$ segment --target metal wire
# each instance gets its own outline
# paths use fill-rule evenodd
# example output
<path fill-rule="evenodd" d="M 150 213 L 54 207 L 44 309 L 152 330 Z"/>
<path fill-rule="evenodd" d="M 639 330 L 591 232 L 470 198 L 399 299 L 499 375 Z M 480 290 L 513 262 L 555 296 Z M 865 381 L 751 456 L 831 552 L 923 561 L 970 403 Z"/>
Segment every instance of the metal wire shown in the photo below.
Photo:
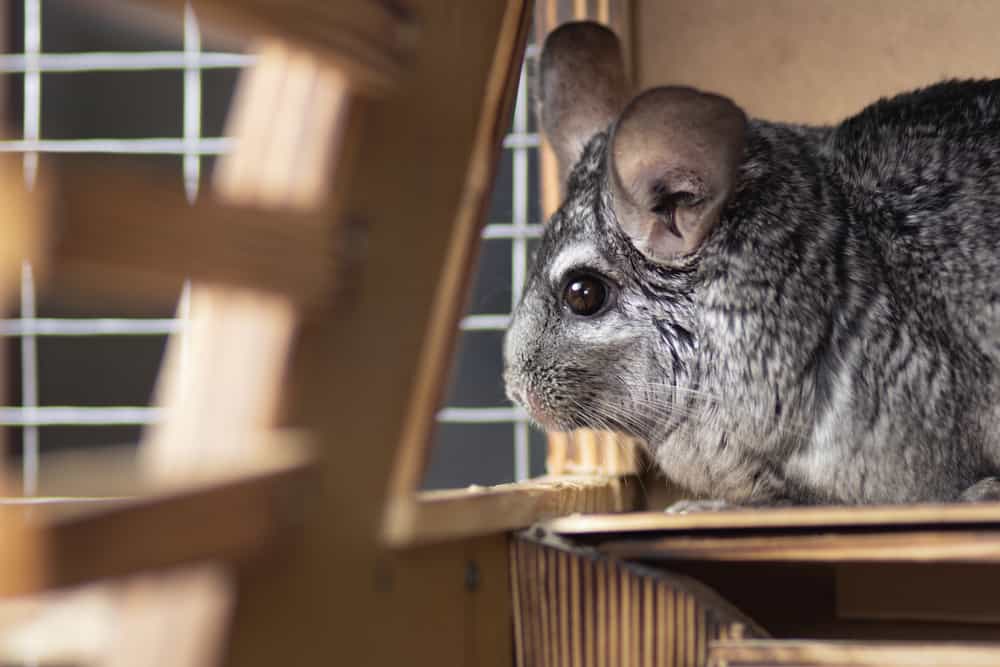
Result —
<path fill-rule="evenodd" d="M 25 186 L 34 187 L 40 153 L 83 153 L 181 156 L 185 191 L 192 202 L 198 195 L 203 157 L 226 154 L 235 144 L 229 137 L 202 137 L 202 71 L 212 69 L 249 67 L 256 61 L 253 55 L 203 51 L 197 19 L 189 3 L 185 5 L 183 51 L 59 53 L 42 53 L 42 27 L 41 0 L 24 0 L 24 53 L 0 55 L 0 73 L 23 73 L 23 133 L 20 139 L 0 140 L 0 152 L 23 154 Z M 42 74 L 107 71 L 148 71 L 177 70 L 183 73 L 183 133 L 181 137 L 43 139 L 41 126 Z M 39 428 L 50 426 L 146 425 L 155 422 L 162 414 L 157 408 L 130 406 L 94 407 L 72 406 L 39 406 L 37 338 L 53 336 L 166 336 L 180 331 L 184 322 L 175 319 L 102 318 L 37 318 L 32 268 L 25 263 L 22 273 L 20 317 L 0 320 L 0 335 L 21 338 L 22 406 L 0 408 L 0 425 L 22 426 L 22 472 L 26 496 L 34 493 L 38 483 Z M 522 72 L 517 91 L 512 132 L 503 139 L 503 148 L 512 152 L 512 221 L 493 221 L 484 227 L 484 239 L 511 241 L 511 309 L 517 302 L 526 277 L 528 241 L 542 236 L 541 221 L 529 221 L 529 153 L 539 147 L 539 135 L 529 131 L 526 72 Z M 514 428 L 514 478 L 521 481 L 531 474 L 527 414 L 521 409 L 507 406 L 474 408 L 444 407 L 437 416 L 442 423 L 481 424 L 511 423 Z M 509 323 L 510 313 L 468 315 L 459 324 L 463 331 L 504 331 Z M 538 47 L 528 47 L 527 59 L 537 57 Z"/>

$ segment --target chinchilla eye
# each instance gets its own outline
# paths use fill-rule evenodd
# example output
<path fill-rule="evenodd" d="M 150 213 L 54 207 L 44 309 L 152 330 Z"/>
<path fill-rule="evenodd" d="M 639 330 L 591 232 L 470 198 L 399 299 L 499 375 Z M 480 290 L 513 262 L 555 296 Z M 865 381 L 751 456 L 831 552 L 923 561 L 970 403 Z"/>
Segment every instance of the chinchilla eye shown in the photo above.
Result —
<path fill-rule="evenodd" d="M 583 316 L 591 316 L 600 311 L 607 299 L 608 290 L 604 283 L 596 277 L 581 274 L 570 279 L 565 288 L 563 299 L 573 313 Z"/>

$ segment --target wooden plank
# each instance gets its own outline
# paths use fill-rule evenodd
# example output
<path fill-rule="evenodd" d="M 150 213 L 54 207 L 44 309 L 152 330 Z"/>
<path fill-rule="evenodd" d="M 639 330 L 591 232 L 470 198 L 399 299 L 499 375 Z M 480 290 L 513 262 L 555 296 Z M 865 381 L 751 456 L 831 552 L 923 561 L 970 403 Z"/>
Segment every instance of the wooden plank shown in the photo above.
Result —
<path fill-rule="evenodd" d="M 52 277 L 59 288 L 96 291 L 138 299 L 175 303 L 185 278 L 208 284 L 252 288 L 279 294 L 306 306 L 324 303 L 330 299 L 343 252 L 339 233 L 319 223 L 329 218 L 322 213 L 274 210 L 254 205 L 230 205 L 208 195 L 190 206 L 181 188 L 164 186 L 162 174 L 151 171 L 109 167 L 99 162 L 70 160 L 54 166 L 55 221 L 58 227 L 52 251 Z"/>
<path fill-rule="evenodd" d="M 960 667 L 985 667 L 1000 664 L 1000 646 L 994 644 L 910 642 L 862 642 L 755 640 L 723 641 L 712 642 L 708 664 L 712 667 L 776 667 L 784 665 L 799 667 L 882 667 L 889 665 L 896 667 L 937 667 L 941 665 Z"/>
<path fill-rule="evenodd" d="M 0 505 L 2 524 L 18 527 L 24 536 L 25 549 L 18 542 L 6 543 L 0 554 L 0 571 L 13 574 L 0 579 L 0 596 L 22 595 L 186 563 L 209 560 L 241 559 L 262 551 L 288 537 L 297 524 L 315 480 L 311 455 L 287 439 L 268 460 L 258 459 L 230 471 L 228 477 L 190 481 L 184 484 L 151 483 L 142 495 L 129 499 L 109 499 L 101 502 L 64 500 L 56 503 Z"/>
<path fill-rule="evenodd" d="M 692 537 L 682 536 L 643 540 L 618 540 L 601 543 L 598 547 L 601 551 L 625 559 L 665 561 L 682 560 L 755 562 L 974 562 L 1000 562 L 1000 528 L 989 531 L 919 531 L 863 533 L 712 537 Z"/>
<path fill-rule="evenodd" d="M 399 4 L 370 0 L 360 0 L 348 3 L 293 0 L 278 2 L 271 0 L 201 0 L 196 7 L 199 17 L 213 28 L 263 37 L 278 37 L 329 61 L 349 76 L 355 89 L 373 92 L 386 92 L 407 72 L 419 35 L 419 29 L 411 14 Z M 184 6 L 183 0 L 146 0 L 180 13 Z"/>
<path fill-rule="evenodd" d="M 165 406 L 166 419 L 148 431 L 144 453 L 147 466 L 161 476 L 182 477 L 206 466 L 221 470 L 253 453 L 246 449 L 252 433 L 272 427 L 278 418 L 289 350 L 300 320 L 297 303 L 286 296 L 193 283 L 185 330 L 171 339 L 157 389 L 157 402 Z M 353 154 L 348 136 L 353 106 L 347 80 L 334 68 L 308 52 L 276 41 L 260 44 L 257 65 L 243 73 L 227 129 L 237 142 L 237 149 L 220 160 L 215 173 L 215 192 L 224 202 L 306 214 L 287 220 L 302 223 L 298 233 L 333 236 L 333 223 L 339 216 L 338 200 L 330 196 L 332 179 L 347 180 L 344 167 Z M 213 443 L 208 451 L 190 449 L 201 441 Z M 271 250 L 265 245 L 258 250 L 265 255 Z M 286 269 L 296 261 L 284 258 Z"/>
<path fill-rule="evenodd" d="M 482 114 L 475 129 L 467 170 L 462 176 L 464 190 L 436 288 L 430 316 L 423 334 L 425 342 L 419 353 L 415 379 L 390 485 L 391 504 L 400 505 L 420 488 L 430 453 L 430 438 L 443 397 L 447 372 L 452 362 L 459 329 L 457 323 L 464 313 L 477 255 L 481 242 L 481 230 L 506 127 L 514 102 L 528 30 L 529 11 L 513 3 L 502 19 L 499 35 L 482 94 Z"/>
<path fill-rule="evenodd" d="M 457 490 L 426 492 L 418 494 L 415 499 L 401 498 L 390 508 L 386 523 L 385 534 L 387 543 L 394 546 L 497 533 L 528 526 L 538 521 L 575 512 L 594 511 L 625 512 L 636 504 L 640 489 L 634 481 L 613 477 L 583 476 L 577 477 L 561 476 L 552 479 L 543 478 L 521 483 Z"/>
<path fill-rule="evenodd" d="M 504 25 L 521 25 L 527 8 L 523 2 L 440 3 L 435 0 L 416 0 L 411 4 L 421 26 L 421 48 L 396 95 L 368 103 L 357 136 L 361 145 L 344 209 L 369 222 L 368 253 L 349 312 L 316 316 L 304 324 L 296 343 L 286 400 L 288 421 L 310 429 L 323 445 L 321 494 L 306 520 L 307 540 L 281 567 L 243 572 L 228 663 L 244 666 L 284 664 L 470 664 L 467 642 L 490 641 L 476 650 L 483 664 L 510 665 L 509 627 L 501 618 L 475 619 L 474 623 L 497 623 L 505 632 L 488 640 L 467 632 L 468 599 L 464 593 L 464 555 L 456 543 L 401 554 L 383 547 L 380 528 L 385 517 L 387 484 L 403 441 L 427 448 L 438 403 L 433 396 L 425 396 L 428 419 L 412 423 L 414 394 L 434 390 L 445 378 L 440 374 L 428 389 L 417 371 L 428 357 L 451 358 L 436 346 L 450 347 L 451 340 L 431 336 L 438 326 L 457 331 L 457 316 L 444 323 L 433 323 L 441 293 L 463 290 L 445 279 L 444 267 L 453 262 L 470 265 L 474 248 L 459 247 L 454 238 L 475 239 L 489 191 L 493 152 L 475 148 L 489 133 L 478 130 L 485 122 L 493 127 L 498 109 L 485 103 L 497 54 L 510 53 L 509 42 L 520 37 L 501 30 Z"/>
<path fill-rule="evenodd" d="M 955 503 L 947 504 L 794 507 L 741 509 L 674 514 L 659 512 L 636 512 L 625 515 L 592 515 L 554 519 L 546 527 L 554 532 L 566 535 L 609 534 L 636 532 L 753 531 L 767 529 L 829 529 L 878 526 L 932 527 L 941 526 L 1000 526 L 1000 503 Z"/>
<path fill-rule="evenodd" d="M 145 574 L 32 597 L 0 601 L 0 663 L 7 665 L 106 665 L 110 667 L 142 667 L 162 664 L 163 656 L 169 656 L 169 664 L 186 667 L 207 667 L 218 663 L 219 638 L 225 627 L 231 599 L 228 578 L 217 564 L 178 569 L 165 573 Z"/>

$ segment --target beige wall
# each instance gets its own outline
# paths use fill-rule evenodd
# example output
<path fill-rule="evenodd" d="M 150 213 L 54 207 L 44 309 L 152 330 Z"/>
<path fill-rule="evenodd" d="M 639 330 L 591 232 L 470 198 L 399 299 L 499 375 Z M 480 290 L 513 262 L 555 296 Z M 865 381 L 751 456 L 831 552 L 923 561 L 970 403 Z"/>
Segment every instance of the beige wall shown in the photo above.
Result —
<path fill-rule="evenodd" d="M 691 85 L 730 96 L 753 116 L 775 120 L 818 123 L 836 121 L 852 114 L 879 97 L 952 77 L 1000 77 L 1000 2 L 993 0 L 674 0 L 636 0 L 633 31 L 637 80 L 641 88 L 668 83 Z"/>

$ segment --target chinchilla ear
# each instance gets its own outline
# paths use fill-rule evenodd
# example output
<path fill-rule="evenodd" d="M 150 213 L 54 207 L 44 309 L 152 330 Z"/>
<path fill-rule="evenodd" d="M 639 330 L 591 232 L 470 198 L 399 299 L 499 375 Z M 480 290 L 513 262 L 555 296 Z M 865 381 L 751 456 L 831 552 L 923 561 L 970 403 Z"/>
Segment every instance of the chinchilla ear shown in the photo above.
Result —
<path fill-rule="evenodd" d="M 727 98 L 682 87 L 661 87 L 644 92 L 629 103 L 612 130 L 608 154 L 608 175 L 614 196 L 614 210 L 621 228 L 648 259 L 662 264 L 695 251 L 717 223 L 722 209 L 734 189 L 737 169 L 742 159 L 747 120 L 743 111 Z"/>
<path fill-rule="evenodd" d="M 550 33 L 544 43 L 539 66 L 540 84 L 539 109 L 542 128 L 557 157 L 561 182 L 565 183 L 569 171 L 578 160 L 588 140 L 595 134 L 606 129 L 615 119 L 627 100 L 627 85 L 620 42 L 614 33 L 605 27 L 593 22 L 566 23 Z"/>

